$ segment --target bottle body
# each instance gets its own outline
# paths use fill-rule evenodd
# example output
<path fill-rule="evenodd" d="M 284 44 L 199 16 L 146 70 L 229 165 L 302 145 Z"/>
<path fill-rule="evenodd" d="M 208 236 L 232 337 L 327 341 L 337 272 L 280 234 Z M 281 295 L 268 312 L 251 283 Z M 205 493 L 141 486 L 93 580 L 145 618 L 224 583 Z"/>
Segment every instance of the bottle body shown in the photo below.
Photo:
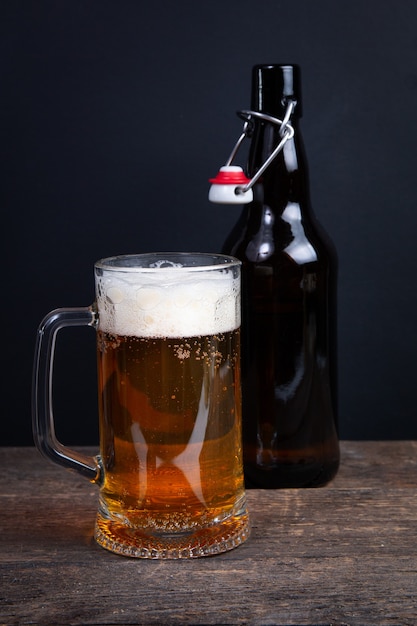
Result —
<path fill-rule="evenodd" d="M 243 209 L 241 218 L 224 245 L 223 251 L 242 260 L 242 361 L 243 439 L 245 478 L 248 487 L 267 488 L 321 486 L 333 478 L 339 466 L 339 447 L 337 431 L 336 288 L 337 261 L 332 245 L 312 215 L 309 199 L 307 175 L 300 135 L 295 117 L 294 122 L 295 133 L 253 188 L 254 200 Z M 248 162 L 247 175 L 251 178 L 280 139 L 278 126 L 258 120 L 255 126 Z M 259 101 L 265 101 L 255 95 L 255 106 L 260 110 Z M 259 81 L 255 78 L 255 94 L 259 95 Z M 276 116 L 276 109 L 264 112 Z M 267 79 L 263 74 L 261 83 L 265 86 Z"/>

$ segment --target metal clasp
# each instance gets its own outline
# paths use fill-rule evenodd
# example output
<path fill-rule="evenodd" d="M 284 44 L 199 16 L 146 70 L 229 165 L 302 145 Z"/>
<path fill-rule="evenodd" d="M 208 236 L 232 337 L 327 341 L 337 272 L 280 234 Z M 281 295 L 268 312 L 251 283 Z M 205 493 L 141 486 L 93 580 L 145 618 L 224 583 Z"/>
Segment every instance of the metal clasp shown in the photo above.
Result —
<path fill-rule="evenodd" d="M 294 136 L 294 128 L 290 125 L 289 121 L 297 102 L 289 99 L 283 120 L 274 117 L 266 114 L 250 110 L 242 110 L 237 113 L 244 121 L 243 131 L 236 143 L 225 165 L 230 167 L 244 139 L 251 136 L 253 131 L 253 119 L 258 119 L 281 126 L 279 132 L 281 140 L 274 150 L 256 173 L 245 186 L 237 186 L 235 190 L 236 195 L 245 193 L 252 188 L 270 164 L 277 156 L 284 146 L 286 142 Z"/>

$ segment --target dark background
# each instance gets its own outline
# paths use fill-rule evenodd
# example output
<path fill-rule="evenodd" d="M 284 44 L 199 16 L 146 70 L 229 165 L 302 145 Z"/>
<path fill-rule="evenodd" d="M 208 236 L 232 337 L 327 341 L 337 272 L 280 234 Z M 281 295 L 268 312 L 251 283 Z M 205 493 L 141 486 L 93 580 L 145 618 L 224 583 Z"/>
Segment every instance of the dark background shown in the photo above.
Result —
<path fill-rule="evenodd" d="M 1 445 L 31 444 L 30 385 L 36 327 L 45 313 L 59 306 L 84 306 L 93 302 L 93 264 L 96 259 L 114 254 L 164 250 L 218 251 L 240 212 L 239 208 L 208 204 L 208 182 L 228 156 L 243 126 L 234 112 L 249 107 L 251 68 L 256 63 L 299 63 L 303 73 L 304 114 L 302 128 L 310 165 L 311 193 L 315 213 L 335 241 L 339 254 L 340 436 L 353 439 L 417 438 L 416 402 L 417 390 L 417 248 L 415 244 L 417 225 L 416 147 L 417 143 L 417 3 L 413 0 L 232 0 L 153 2 L 126 0 L 4 0 L 0 3 L 1 89 L 1 213 L 3 220 L 2 322 L 3 373 Z M 96 443 L 95 332 L 87 328 L 62 330 L 58 339 L 55 384 L 57 430 L 64 443 Z"/>

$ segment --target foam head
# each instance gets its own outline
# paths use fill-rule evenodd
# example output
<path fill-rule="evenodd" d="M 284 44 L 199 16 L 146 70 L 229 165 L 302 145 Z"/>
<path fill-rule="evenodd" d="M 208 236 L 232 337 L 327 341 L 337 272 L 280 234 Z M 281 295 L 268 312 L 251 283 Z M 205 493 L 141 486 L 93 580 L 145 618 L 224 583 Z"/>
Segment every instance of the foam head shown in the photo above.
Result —
<path fill-rule="evenodd" d="M 121 336 L 154 337 L 189 337 L 215 334 L 234 330 L 240 326 L 240 263 L 233 260 L 220 265 L 207 265 L 210 258 L 223 258 L 220 256 L 202 255 L 207 261 L 205 265 L 186 266 L 181 262 L 163 259 L 160 254 L 158 260 L 153 263 L 153 267 L 142 267 L 134 266 L 124 267 L 106 265 L 106 260 L 96 263 L 96 298 L 99 315 L 99 327 L 102 331 Z M 187 255 L 175 255 L 184 261 Z M 137 255 L 135 258 L 140 260 L 147 255 Z M 115 257 L 120 259 L 131 258 L 133 263 L 132 257 Z"/>

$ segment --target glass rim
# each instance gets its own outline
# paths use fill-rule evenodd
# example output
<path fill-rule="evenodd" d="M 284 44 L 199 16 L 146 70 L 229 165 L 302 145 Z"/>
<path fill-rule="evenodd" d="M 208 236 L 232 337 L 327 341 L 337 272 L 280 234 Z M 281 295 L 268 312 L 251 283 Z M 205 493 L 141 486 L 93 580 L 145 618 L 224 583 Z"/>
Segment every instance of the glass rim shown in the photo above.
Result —
<path fill-rule="evenodd" d="M 175 272 L 187 272 L 210 271 L 219 270 L 229 268 L 238 267 L 242 265 L 240 260 L 232 256 L 219 253 L 191 252 L 152 252 L 148 253 L 140 253 L 116 255 L 102 258 L 95 262 L 94 267 L 105 271 L 128 272 L 139 272 L 153 273 L 162 271 Z M 144 262 L 148 259 L 149 262 L 153 261 L 154 266 L 144 265 L 139 262 Z M 181 263 L 188 259 L 188 263 Z M 193 258 L 195 263 L 190 263 Z M 169 263 L 163 265 L 164 261 Z"/>

